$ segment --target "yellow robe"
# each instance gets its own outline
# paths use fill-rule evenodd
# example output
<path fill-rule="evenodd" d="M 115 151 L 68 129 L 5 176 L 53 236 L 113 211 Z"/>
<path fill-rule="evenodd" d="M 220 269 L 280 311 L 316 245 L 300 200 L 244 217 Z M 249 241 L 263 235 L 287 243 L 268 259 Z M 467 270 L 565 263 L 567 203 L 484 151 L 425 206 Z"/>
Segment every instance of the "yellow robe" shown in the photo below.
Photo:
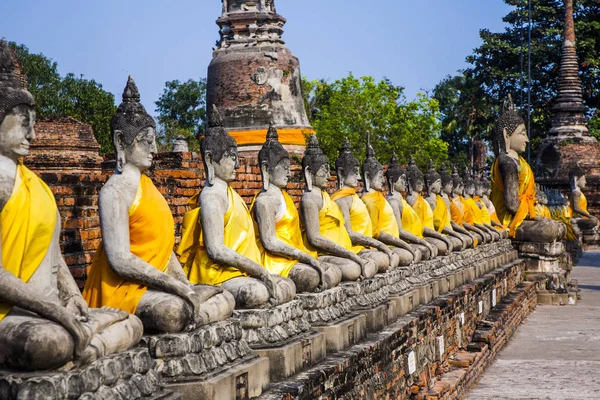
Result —
<path fill-rule="evenodd" d="M 402 200 L 403 205 L 402 218 L 402 228 L 407 231 L 419 237 L 419 238 L 423 238 L 424 226 L 421 220 L 418 215 L 412 207 L 408 204 L 404 198 Z"/>
<path fill-rule="evenodd" d="M 436 195 L 436 207 L 433 211 L 433 217 L 434 227 L 437 232 L 441 233 L 445 227 L 452 230 L 451 221 L 451 213 L 441 195 Z"/>
<path fill-rule="evenodd" d="M 130 252 L 162 272 L 166 272 L 173 251 L 174 241 L 174 221 L 169 206 L 164 198 L 154 185 L 149 177 L 142 174 L 135 198 L 129 210 L 129 224 Z M 97 251 L 93 262 L 88 272 L 88 278 L 82 295 L 90 307 L 97 308 L 105 306 L 119 309 L 134 314 L 141 299 L 147 290 L 147 286 L 127 280 L 116 274 L 110 267 L 102 243 Z"/>
<path fill-rule="evenodd" d="M 203 237 L 200 220 L 200 208 L 198 204 L 198 194 L 192 198 L 188 204 L 195 208 L 185 214 L 182 226 L 182 239 L 177 251 L 181 262 L 190 282 L 196 284 L 219 285 L 231 279 L 248 275 L 233 266 L 222 266 L 209 258 L 203 242 Z M 228 185 L 228 208 L 224 216 L 224 245 L 241 255 L 261 265 L 261 254 L 256 242 L 256 237 L 254 223 L 247 206 L 241 197 Z"/>
<path fill-rule="evenodd" d="M 549 208 L 543 204 L 537 203 L 536 206 L 536 211 L 537 215 L 539 215 L 549 219 L 552 219 Z"/>
<path fill-rule="evenodd" d="M 509 236 L 513 239 L 516 235 L 516 231 L 526 218 L 534 219 L 537 215 L 535 209 L 536 187 L 534 175 L 529 165 L 523 158 L 519 156 L 519 175 L 518 179 L 519 185 L 519 197 L 521 204 L 514 215 L 509 211 L 505 204 L 504 197 L 504 185 L 500 174 L 498 158 L 495 160 L 492 167 L 491 181 L 492 191 L 491 199 L 496 209 L 498 217 L 502 224 L 509 229 Z"/>
<path fill-rule="evenodd" d="M 474 196 L 473 199 L 475 203 L 478 207 L 480 211 L 480 220 L 481 220 L 483 224 L 492 226 L 491 215 L 487 207 L 484 202 L 480 196 Z"/>
<path fill-rule="evenodd" d="M 276 223 L 275 228 L 275 234 L 277 238 L 286 244 L 305 253 L 311 254 L 315 258 L 318 256 L 316 252 L 311 251 L 305 246 L 300 226 L 300 221 L 298 212 L 292 199 L 285 191 L 282 191 L 283 199 L 285 203 L 286 211 Z M 270 273 L 279 275 L 287 278 L 291 270 L 299 261 L 271 253 L 264 249 L 260 240 L 257 234 L 257 244 L 261 254 L 262 260 L 262 264 Z M 251 212 L 255 209 L 252 206 Z"/>
<path fill-rule="evenodd" d="M 464 213 L 463 218 L 465 223 L 472 225 L 477 224 L 482 224 L 481 215 L 481 211 L 475 202 L 473 198 L 467 198 L 461 197 L 461 201 L 463 202 L 464 206 Z"/>
<path fill-rule="evenodd" d="M 414 210 L 417 214 L 421 220 L 424 226 L 430 229 L 435 230 L 434 221 L 434 216 L 431 207 L 427 201 L 419 194 L 417 198 L 413 207 Z"/>
<path fill-rule="evenodd" d="M 353 231 L 368 237 L 373 237 L 373 228 L 371 219 L 369 213 L 369 211 L 363 201 L 357 196 L 355 188 L 342 188 L 335 192 L 331 197 L 333 201 L 350 196 L 352 197 L 352 203 L 350 209 L 350 222 Z M 364 249 L 364 246 L 353 246 L 353 251 L 357 253 Z"/>
<path fill-rule="evenodd" d="M 18 165 L 14 186 L 11 196 L 5 205 L 0 215 L 2 230 L 2 267 L 24 282 L 28 282 L 37 270 L 47 253 L 51 245 L 57 221 L 57 209 L 54 197 L 47 185 L 31 171 L 23 165 Z M 12 305 L 0 303 L 0 322 L 11 311 Z"/>
<path fill-rule="evenodd" d="M 398 224 L 391 206 L 383 194 L 377 190 L 370 193 L 365 193 L 362 197 L 362 201 L 367 209 L 373 225 L 373 236 L 377 238 L 382 232 L 399 238 L 399 229 Z"/>
<path fill-rule="evenodd" d="M 461 200 L 461 196 L 458 196 L 460 197 L 450 199 L 450 208 L 452 221 L 456 223 L 457 224 L 462 226 L 464 222 L 463 213 L 464 205 L 463 205 Z"/>
<path fill-rule="evenodd" d="M 330 197 L 326 191 L 322 191 L 323 206 L 319 212 L 320 230 L 321 235 L 343 247 L 348 250 L 358 253 L 358 251 L 354 251 L 351 240 L 345 226 L 345 221 L 342 212 L 337 204 Z M 317 250 L 311 248 L 311 246 L 307 247 L 313 250 Z M 305 238 L 305 243 L 309 243 Z"/>
<path fill-rule="evenodd" d="M 580 209 L 588 213 L 589 213 L 588 208 L 588 204 L 586 196 L 582 193 L 584 192 L 580 192 L 580 195 L 578 203 Z M 577 217 L 587 218 L 589 217 L 585 216 L 577 214 Z"/>

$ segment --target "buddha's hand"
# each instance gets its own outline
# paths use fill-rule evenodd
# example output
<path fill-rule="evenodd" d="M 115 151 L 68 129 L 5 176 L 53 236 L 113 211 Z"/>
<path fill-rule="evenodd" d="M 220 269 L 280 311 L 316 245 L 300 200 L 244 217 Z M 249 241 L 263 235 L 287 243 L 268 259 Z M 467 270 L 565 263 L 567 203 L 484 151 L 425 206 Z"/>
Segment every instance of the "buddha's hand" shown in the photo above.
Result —
<path fill-rule="evenodd" d="M 390 250 L 386 245 L 385 249 L 386 251 L 384 252 L 388 255 L 390 262 L 390 266 L 393 270 L 394 269 L 399 266 L 400 259 L 399 255 Z"/>
<path fill-rule="evenodd" d="M 260 279 L 266 287 L 269 293 L 269 301 L 273 307 L 279 305 L 279 298 L 277 295 L 277 285 L 272 275 L 265 269 L 263 273 L 261 274 Z"/>
<path fill-rule="evenodd" d="M 320 292 L 328 289 L 327 284 L 325 278 L 325 271 L 317 259 L 313 259 L 315 260 L 311 260 L 311 266 L 316 270 L 319 275 L 320 282 L 319 285 L 316 290 Z"/>
<path fill-rule="evenodd" d="M 448 248 L 449 253 L 453 252 L 453 249 L 454 247 L 451 241 L 446 237 L 444 237 L 444 241 Z"/>
<path fill-rule="evenodd" d="M 88 317 L 88 305 L 82 296 L 78 295 L 71 296 L 66 302 L 65 306 L 68 311 L 78 317 L 80 321 L 87 321 Z"/>
<path fill-rule="evenodd" d="M 84 351 L 89 344 L 92 338 L 92 334 L 91 330 L 79 320 L 80 317 L 70 312 L 64 307 L 59 314 L 59 322 L 72 336 L 75 342 L 74 353 L 75 358 L 79 357 Z"/>
<path fill-rule="evenodd" d="M 437 247 L 427 242 L 427 246 L 429 249 L 431 253 L 432 257 L 431 257 L 432 259 L 437 257 L 438 255 L 438 251 Z"/>
<path fill-rule="evenodd" d="M 189 330 L 193 330 L 197 327 L 204 325 L 205 321 L 202 319 L 202 315 L 200 311 L 200 306 L 202 302 L 199 295 L 195 291 L 191 290 L 185 295 L 184 300 L 187 302 L 191 309 L 192 315 L 192 322 L 187 329 Z"/>

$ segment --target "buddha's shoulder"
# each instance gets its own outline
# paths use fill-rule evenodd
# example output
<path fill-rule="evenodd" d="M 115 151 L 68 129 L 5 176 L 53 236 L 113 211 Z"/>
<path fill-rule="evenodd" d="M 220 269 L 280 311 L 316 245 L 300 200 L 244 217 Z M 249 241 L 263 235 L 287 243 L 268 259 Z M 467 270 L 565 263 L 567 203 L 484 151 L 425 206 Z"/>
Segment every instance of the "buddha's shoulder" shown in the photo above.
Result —
<path fill-rule="evenodd" d="M 111 176 L 102 188 L 100 192 L 100 199 L 117 198 L 129 199 L 130 197 L 132 202 L 138 190 L 139 183 L 128 177 L 123 175 L 116 174 Z"/>

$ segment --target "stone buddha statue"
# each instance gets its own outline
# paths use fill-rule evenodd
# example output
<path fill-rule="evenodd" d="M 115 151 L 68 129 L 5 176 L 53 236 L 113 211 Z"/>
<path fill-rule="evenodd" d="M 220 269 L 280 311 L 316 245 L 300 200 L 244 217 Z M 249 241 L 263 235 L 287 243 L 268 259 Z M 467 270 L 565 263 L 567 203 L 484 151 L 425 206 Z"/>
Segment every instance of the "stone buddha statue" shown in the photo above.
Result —
<path fill-rule="evenodd" d="M 252 217 L 248 208 L 242 198 L 229 184 L 235 179 L 236 170 L 239 166 L 237 145 L 235 141 L 225 130 L 218 110 L 214 107 L 209 117 L 209 130 L 200 143 L 206 174 L 206 184 L 201 193 L 190 200 L 190 204 L 195 208 L 185 215 L 182 230 L 182 240 L 178 250 L 186 273 L 190 282 L 217 285 L 234 295 L 236 309 L 249 309 L 266 308 L 291 301 L 296 293 L 296 288 L 292 280 L 272 273 L 262 265 L 262 256 L 257 244 L 257 238 Z"/>
<path fill-rule="evenodd" d="M 174 243 L 174 221 L 169 206 L 152 181 L 144 172 L 151 167 L 156 148 L 155 122 L 140 103 L 140 95 L 133 79 L 129 77 L 123 95 L 123 100 L 111 122 L 111 128 L 116 155 L 116 170 L 101 190 L 99 198 L 99 210 L 102 235 L 102 243 L 91 266 L 83 295 L 92 307 L 107 306 L 114 307 L 136 315 L 142 320 L 146 333 L 174 333 L 224 319 L 230 316 L 233 310 L 233 297 L 220 288 L 206 285 L 191 285 L 173 251 Z"/>
<path fill-rule="evenodd" d="M 439 195 L 445 204 L 450 216 L 450 225 L 454 232 L 460 235 L 462 240 L 466 243 L 467 247 L 471 248 L 476 245 L 476 239 L 473 233 L 470 232 L 461 225 L 457 223 L 453 220 L 453 214 L 457 214 L 453 207 L 451 198 L 454 188 L 454 183 L 452 176 L 449 172 L 449 166 L 443 166 L 439 172 L 441 179 L 441 184 L 442 190 Z M 435 215 L 434 217 L 434 224 L 435 222 Z"/>
<path fill-rule="evenodd" d="M 453 250 L 457 251 L 465 249 L 468 245 L 468 241 L 460 234 L 454 231 L 451 224 L 451 216 L 449 208 L 441 195 L 442 191 L 442 180 L 441 176 L 436 170 L 432 160 L 429 163 L 429 168 L 425 176 L 425 182 L 427 193 L 425 199 L 431 208 L 433 215 L 433 221 L 434 229 L 438 232 L 445 235 L 453 244 Z"/>
<path fill-rule="evenodd" d="M 538 185 L 536 191 L 536 214 L 548 218 L 552 218 L 550 210 L 548 206 L 548 197 L 545 191 Z"/>
<path fill-rule="evenodd" d="M 400 238 L 398 224 L 392 207 L 383 194 L 384 186 L 384 168 L 375 157 L 373 148 L 367 143 L 367 156 L 362 168 L 364 187 L 362 201 L 355 195 L 351 198 L 346 198 L 345 207 L 356 210 L 365 210 L 359 214 L 371 222 L 370 234 L 374 237 L 398 258 L 401 266 L 406 266 L 420 258 L 416 250 Z M 348 151 L 344 156 L 347 162 L 340 162 L 342 173 L 338 171 L 339 179 L 343 179 L 346 184 L 357 181 L 359 171 L 358 162 Z M 352 168 L 354 173 L 344 173 Z M 343 211 L 345 206 L 340 205 Z M 349 212 L 350 219 L 353 213 Z M 355 210 L 354 214 L 359 213 Z"/>
<path fill-rule="evenodd" d="M 21 157 L 28 155 L 30 143 L 35 139 L 35 104 L 32 95 L 22 87 L 19 79 L 14 73 L 14 63 L 6 39 L 0 42 L 0 211 L 1 240 L 0 283 L 0 369 L 35 371 L 59 368 L 70 362 L 76 365 L 83 365 L 110 354 L 126 350 L 139 342 L 143 333 L 142 324 L 138 318 L 120 310 L 88 308 L 62 256 L 59 242 L 61 229 L 60 218 L 53 194 L 40 178 L 22 164 Z"/>
<path fill-rule="evenodd" d="M 479 179 L 475 179 L 475 194 L 473 197 L 475 204 L 479 207 L 481 214 L 481 220 L 486 227 L 491 227 L 498 231 L 500 238 L 508 238 L 508 231 L 504 226 L 497 221 L 497 217 L 493 204 L 488 197 L 488 193 L 491 189 L 489 182 L 483 175 Z"/>
<path fill-rule="evenodd" d="M 411 157 L 407 170 L 408 184 L 408 193 L 406 199 L 408 203 L 418 215 L 423 225 L 424 229 L 423 233 L 427 241 L 437 247 L 439 255 L 445 256 L 451 252 L 454 246 L 449 239 L 435 230 L 433 219 L 433 212 L 428 202 L 421 195 L 425 187 L 424 175 L 416 165 L 415 160 Z"/>
<path fill-rule="evenodd" d="M 477 243 L 485 243 L 491 241 L 491 236 L 475 226 L 465 221 L 464 217 L 466 210 L 463 197 L 464 189 L 463 179 L 459 175 L 458 170 L 455 165 L 452 172 L 452 179 L 453 185 L 450 205 L 451 217 L 453 221 L 453 227 L 458 226 L 462 227 L 472 234 Z"/>
<path fill-rule="evenodd" d="M 519 154 L 524 152 L 529 141 L 524 121 L 516 111 L 510 96 L 503 106 L 503 111 L 497 121 L 494 129 L 496 138 L 497 157 L 493 163 L 491 176 L 492 190 L 491 199 L 494 204 L 500 222 L 509 229 L 509 237 L 526 242 L 553 242 L 559 239 L 561 229 L 559 223 L 543 217 L 538 217 L 535 210 L 535 198 L 536 186 L 533 171 L 527 162 Z"/>
<path fill-rule="evenodd" d="M 464 185 L 462 198 L 464 206 L 464 211 L 463 218 L 465 222 L 478 228 L 486 235 L 486 241 L 496 241 L 500 239 L 500 235 L 497 230 L 493 229 L 491 225 L 486 223 L 487 220 L 492 221 L 487 210 L 482 211 L 481 207 L 476 203 L 482 199 L 476 196 L 476 185 L 474 177 L 467 171 L 463 179 Z"/>
<path fill-rule="evenodd" d="M 387 199 L 393 210 L 399 230 L 399 237 L 411 245 L 414 249 L 418 250 L 415 262 L 422 260 L 429 260 L 438 256 L 438 250 L 436 246 L 425 240 L 424 233 L 424 226 L 420 218 L 414 210 L 403 197 L 402 193 L 408 193 L 408 183 L 407 170 L 399 166 L 395 154 L 390 161 L 386 174 L 388 183 L 389 193 Z"/>
<path fill-rule="evenodd" d="M 581 190 L 586 188 L 586 178 L 584 170 L 579 167 L 575 167 L 569 172 L 569 177 L 571 188 L 571 201 L 572 217 L 575 223 L 581 231 L 591 230 L 598 227 L 599 223 L 598 219 L 590 214 L 587 207 L 588 203 L 586 197 Z"/>
<path fill-rule="evenodd" d="M 373 259 L 359 254 L 362 249 L 358 246 L 354 246 L 347 230 L 344 216 L 337 203 L 331 199 L 327 191 L 330 176 L 329 161 L 320 148 L 317 137 L 313 134 L 309 139 L 302 163 L 306 185 L 300 207 L 307 245 L 317 251 L 320 256 L 328 256 L 327 260 L 336 264 L 342 271 L 343 281 L 355 281 L 360 278 L 372 278 L 378 271 L 378 265 Z"/>
<path fill-rule="evenodd" d="M 277 130 L 271 125 L 268 131 L 266 140 L 258 155 L 258 159 L 262 174 L 263 186 L 262 190 L 255 199 L 251 211 L 257 224 L 260 239 L 259 246 L 262 256 L 262 264 L 270 273 L 290 278 L 295 284 L 298 292 L 311 292 L 336 287 L 341 280 L 342 274 L 336 264 L 327 261 L 327 256 L 318 257 L 317 252 L 310 250 L 305 246 L 301 229 L 299 215 L 293 200 L 285 191 L 290 175 L 290 155 L 279 142 Z"/>

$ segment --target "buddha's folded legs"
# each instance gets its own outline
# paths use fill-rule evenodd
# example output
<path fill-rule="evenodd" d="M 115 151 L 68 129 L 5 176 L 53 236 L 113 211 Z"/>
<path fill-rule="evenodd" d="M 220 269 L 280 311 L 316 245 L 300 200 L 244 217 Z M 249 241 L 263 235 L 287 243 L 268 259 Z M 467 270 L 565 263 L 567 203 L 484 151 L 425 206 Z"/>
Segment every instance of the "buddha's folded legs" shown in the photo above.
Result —
<path fill-rule="evenodd" d="M 358 264 L 351 260 L 337 257 L 333 256 L 320 256 L 318 260 L 322 263 L 328 263 L 336 265 L 340 270 L 342 274 L 342 281 L 356 281 L 360 277 L 361 273 L 361 268 Z"/>
<path fill-rule="evenodd" d="M 584 231 L 593 229 L 597 226 L 598 220 L 594 219 L 586 218 L 576 218 L 575 220 L 577 225 L 581 231 Z"/>
<path fill-rule="evenodd" d="M 148 289 L 139 302 L 136 312 L 136 316 L 141 319 L 144 326 L 144 333 L 175 333 L 182 332 L 192 322 L 192 311 L 190 306 L 180 297 L 167 293 L 155 290 Z"/>
<path fill-rule="evenodd" d="M 538 221 L 532 220 L 527 220 L 522 223 L 516 231 L 516 240 L 523 242 L 534 242 L 551 243 L 561 238 L 560 234 L 562 233 L 561 223 L 559 222 L 547 219 L 543 219 Z"/>
<path fill-rule="evenodd" d="M 311 266 L 306 264 L 298 263 L 290 270 L 289 278 L 295 283 L 297 293 L 313 293 L 319 287 L 320 281 L 320 276 L 316 269 Z M 320 263 L 325 272 L 324 278 L 327 288 L 332 288 L 338 285 L 343 277 L 341 271 L 335 264 L 327 263 Z"/>
<path fill-rule="evenodd" d="M 270 307 L 269 298 L 269 293 L 264 283 L 257 279 L 249 277 L 237 277 L 222 283 L 221 287 L 232 294 L 235 299 L 235 309 L 266 308 Z M 295 298 L 296 288 L 294 282 L 290 279 L 285 278 L 278 276 L 272 276 L 276 284 L 277 299 L 279 304 L 287 303 Z"/>
<path fill-rule="evenodd" d="M 429 260 L 433 257 L 432 256 L 430 249 L 423 245 L 417 244 L 411 244 L 411 246 L 414 249 L 419 251 L 421 255 L 421 257 L 419 261 L 424 261 Z"/>
<path fill-rule="evenodd" d="M 357 254 L 364 259 L 369 259 L 375 262 L 376 266 L 378 268 L 376 272 L 383 273 L 387 271 L 390 267 L 391 262 L 390 257 L 386 254 L 380 251 L 376 250 L 364 249 Z"/>
<path fill-rule="evenodd" d="M 394 247 L 390 249 L 399 257 L 399 266 L 406 266 L 410 265 L 413 261 L 417 262 L 421 260 L 413 260 L 413 256 L 412 253 L 405 249 L 401 248 Z"/>
<path fill-rule="evenodd" d="M 438 239 L 430 237 L 426 237 L 425 240 L 429 243 L 437 247 L 438 251 L 438 256 L 445 256 L 449 254 L 450 253 L 446 243 Z"/>
<path fill-rule="evenodd" d="M 457 238 L 453 236 L 447 236 L 448 240 L 452 243 L 454 252 L 455 251 L 460 251 L 462 248 L 462 241 Z"/>

